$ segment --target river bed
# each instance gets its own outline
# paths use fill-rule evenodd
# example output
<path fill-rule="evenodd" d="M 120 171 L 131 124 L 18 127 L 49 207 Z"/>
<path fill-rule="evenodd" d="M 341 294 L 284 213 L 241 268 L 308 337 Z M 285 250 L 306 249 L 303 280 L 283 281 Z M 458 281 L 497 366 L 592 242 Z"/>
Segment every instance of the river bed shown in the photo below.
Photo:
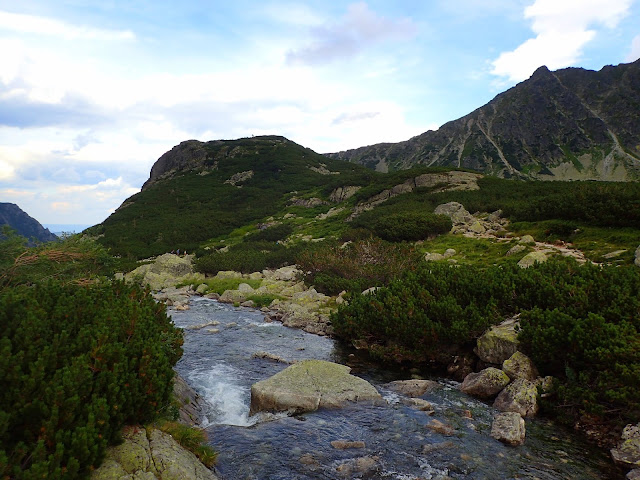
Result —
<path fill-rule="evenodd" d="M 497 411 L 488 404 L 460 393 L 457 381 L 434 377 L 442 387 L 421 397 L 433 404 L 435 412 L 431 415 L 404 404 L 402 397 L 385 388 L 385 384 L 393 380 L 407 379 L 408 372 L 391 370 L 375 364 L 331 339 L 288 328 L 277 322 L 268 323 L 261 312 L 195 297 L 190 302 L 190 311 L 169 311 L 177 327 L 185 329 L 184 355 L 176 366 L 178 372 L 211 406 L 204 421 L 212 446 L 219 451 L 217 468 L 225 480 L 290 480 L 359 478 L 408 480 L 427 479 L 533 479 L 548 480 L 613 479 L 618 478 L 606 454 L 583 441 L 572 432 L 543 418 L 527 419 L 527 440 L 523 446 L 509 447 L 490 437 L 491 421 Z M 382 406 L 353 405 L 341 410 L 326 410 L 290 417 L 283 414 L 249 416 L 250 388 L 253 383 L 268 378 L 289 365 L 256 355 L 265 352 L 291 362 L 310 358 L 332 361 L 352 366 L 352 373 L 372 382 L 387 402 Z M 336 449 L 330 444 L 333 440 L 364 441 L 364 448 Z M 453 434 L 448 437 L 427 427 L 435 419 L 454 428 Z"/>

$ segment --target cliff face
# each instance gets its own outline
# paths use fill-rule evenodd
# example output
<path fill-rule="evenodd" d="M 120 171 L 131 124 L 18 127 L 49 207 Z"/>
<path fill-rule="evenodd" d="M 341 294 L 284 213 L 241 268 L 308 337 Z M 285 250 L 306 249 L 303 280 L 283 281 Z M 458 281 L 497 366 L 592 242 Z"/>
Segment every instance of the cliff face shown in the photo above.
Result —
<path fill-rule="evenodd" d="M 33 239 L 40 242 L 56 241 L 58 237 L 45 228 L 36 220 L 31 217 L 16 205 L 11 203 L 0 203 L 0 226 L 7 224 L 21 235 L 31 240 Z"/>
<path fill-rule="evenodd" d="M 407 169 L 417 165 L 461 167 L 503 177 L 523 177 L 543 179 L 576 179 L 631 180 L 640 178 L 640 59 L 634 63 L 608 66 L 597 72 L 571 67 L 553 72 L 542 66 L 527 80 L 500 94 L 487 104 L 459 119 L 445 124 L 436 131 L 429 131 L 404 142 L 392 144 L 379 144 L 331 154 L 326 156 L 361 164 L 381 171 Z"/>

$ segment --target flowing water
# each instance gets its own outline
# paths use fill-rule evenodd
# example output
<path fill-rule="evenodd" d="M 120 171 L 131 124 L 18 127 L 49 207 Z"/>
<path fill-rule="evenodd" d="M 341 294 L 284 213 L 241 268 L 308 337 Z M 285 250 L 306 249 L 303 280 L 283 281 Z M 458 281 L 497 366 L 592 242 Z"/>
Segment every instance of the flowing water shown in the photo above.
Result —
<path fill-rule="evenodd" d="M 594 449 L 568 431 L 543 419 L 527 420 L 527 439 L 523 447 L 508 447 L 490 437 L 491 420 L 496 411 L 489 405 L 460 393 L 456 382 L 435 378 L 443 387 L 423 397 L 434 405 L 435 412 L 432 416 L 403 404 L 402 398 L 384 387 L 389 381 L 408 378 L 406 372 L 394 372 L 367 362 L 333 340 L 283 326 L 279 323 L 266 323 L 260 311 L 230 306 L 205 299 L 192 299 L 190 311 L 170 311 L 176 325 L 185 329 L 184 354 L 176 368 L 192 387 L 208 400 L 211 407 L 204 422 L 212 445 L 220 452 L 217 467 L 224 480 L 274 480 L 367 478 L 408 480 L 419 479 L 616 479 L 605 452 Z M 266 352 L 289 361 L 311 358 L 333 361 L 351 366 L 353 373 L 371 382 L 385 398 L 387 404 L 379 406 L 352 405 L 342 410 L 325 410 L 292 417 L 283 414 L 249 416 L 250 385 L 287 367 L 285 363 L 254 356 L 258 352 Z M 453 435 L 445 436 L 427 427 L 434 418 L 455 428 Z M 333 440 L 364 441 L 366 447 L 341 450 L 331 446 Z M 472 419 L 465 418 L 465 411 L 470 411 Z"/>

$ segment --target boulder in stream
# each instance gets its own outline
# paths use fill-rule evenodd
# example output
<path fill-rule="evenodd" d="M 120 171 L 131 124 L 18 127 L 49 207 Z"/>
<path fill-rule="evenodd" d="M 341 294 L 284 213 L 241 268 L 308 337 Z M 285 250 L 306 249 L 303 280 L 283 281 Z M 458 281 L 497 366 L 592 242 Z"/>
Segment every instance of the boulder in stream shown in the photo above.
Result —
<path fill-rule="evenodd" d="M 499 394 L 494 403 L 494 407 L 503 412 L 516 412 L 525 417 L 530 417 L 535 415 L 538 411 L 539 407 L 537 399 L 538 394 L 536 384 L 533 382 L 520 378 L 514 381 L 510 384 Z"/>
<path fill-rule="evenodd" d="M 467 394 L 486 399 L 493 397 L 505 388 L 509 384 L 510 380 L 507 374 L 493 366 L 476 373 L 470 373 L 464 380 L 460 387 L 461 391 Z"/>
<path fill-rule="evenodd" d="M 415 379 L 411 380 L 401 380 L 390 382 L 384 386 L 393 391 L 409 397 L 419 397 L 442 386 L 437 382 L 429 380 L 418 380 Z"/>
<path fill-rule="evenodd" d="M 347 366 L 320 360 L 304 360 L 293 365 L 265 380 L 253 384 L 251 388 L 251 398 L 250 415 L 263 411 L 289 411 L 293 413 L 299 413 L 315 411 L 319 408 L 339 408 L 348 402 L 366 402 L 377 403 L 381 402 L 382 398 L 375 388 L 365 380 L 349 374 L 351 369 Z"/>
<path fill-rule="evenodd" d="M 511 445 L 520 445 L 524 443 L 526 434 L 525 421 L 519 413 L 513 412 L 505 412 L 497 415 L 494 419 L 491 430 L 491 436 L 496 439 L 504 443 Z"/>

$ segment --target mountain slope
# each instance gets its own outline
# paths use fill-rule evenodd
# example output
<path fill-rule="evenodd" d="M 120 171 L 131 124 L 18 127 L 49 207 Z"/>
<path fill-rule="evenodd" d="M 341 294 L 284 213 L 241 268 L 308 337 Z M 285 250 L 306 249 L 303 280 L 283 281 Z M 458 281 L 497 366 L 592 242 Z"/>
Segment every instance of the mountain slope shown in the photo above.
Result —
<path fill-rule="evenodd" d="M 36 220 L 30 216 L 16 205 L 11 203 L 0 203 L 0 226 L 6 224 L 28 239 L 43 242 L 53 241 L 58 239 L 58 237 L 45 228 Z"/>
<path fill-rule="evenodd" d="M 436 131 L 429 131 L 404 142 L 373 145 L 326 155 L 330 157 L 360 164 L 382 171 L 406 169 L 417 165 L 462 167 L 507 178 L 630 180 L 640 178 L 640 59 L 634 63 L 608 66 L 597 72 L 576 68 L 569 68 L 552 72 L 542 66 L 527 80 L 500 94 L 487 104 L 459 119 L 445 124 Z"/>

